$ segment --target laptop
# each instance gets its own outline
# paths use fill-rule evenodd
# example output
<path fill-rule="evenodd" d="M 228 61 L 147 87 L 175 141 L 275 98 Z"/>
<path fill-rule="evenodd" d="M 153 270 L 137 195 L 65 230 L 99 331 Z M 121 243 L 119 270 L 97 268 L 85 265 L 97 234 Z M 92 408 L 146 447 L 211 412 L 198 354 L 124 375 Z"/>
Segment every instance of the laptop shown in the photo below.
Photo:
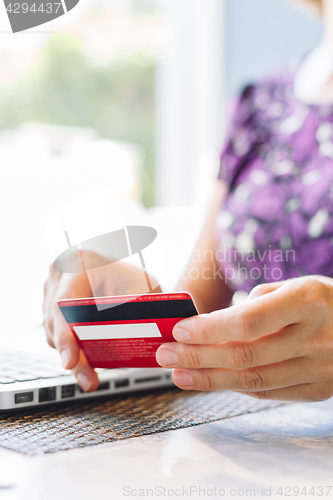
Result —
<path fill-rule="evenodd" d="M 63 369 L 58 352 L 50 348 L 46 344 L 42 326 L 28 332 L 18 332 L 12 340 L 13 345 L 16 341 L 16 345 L 6 346 L 2 349 L 0 341 L 0 412 L 50 404 L 62 403 L 77 400 L 154 388 L 173 386 L 172 377 L 172 370 L 161 368 L 133 368 L 111 369 L 97 369 L 100 382 L 98 389 L 94 392 L 86 393 L 81 389 L 76 380 L 70 371 Z M 38 331 L 38 338 L 31 332 Z"/>

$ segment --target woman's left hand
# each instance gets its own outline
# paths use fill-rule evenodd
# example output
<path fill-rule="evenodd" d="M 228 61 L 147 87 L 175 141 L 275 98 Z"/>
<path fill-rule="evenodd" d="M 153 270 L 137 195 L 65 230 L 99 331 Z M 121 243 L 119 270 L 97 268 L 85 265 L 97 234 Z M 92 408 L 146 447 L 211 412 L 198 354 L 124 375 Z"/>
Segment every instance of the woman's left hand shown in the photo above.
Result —
<path fill-rule="evenodd" d="M 167 368 L 176 368 L 173 373 L 173 382 L 182 389 L 207 391 L 216 390 L 233 390 L 261 399 L 269 399 L 295 401 L 323 401 L 333 396 L 333 279 L 312 276 L 256 286 L 252 291 L 246 303 L 240 306 L 234 306 L 180 321 L 174 328 L 173 335 L 178 342 L 163 344 L 157 351 L 157 360 L 160 365 Z"/>

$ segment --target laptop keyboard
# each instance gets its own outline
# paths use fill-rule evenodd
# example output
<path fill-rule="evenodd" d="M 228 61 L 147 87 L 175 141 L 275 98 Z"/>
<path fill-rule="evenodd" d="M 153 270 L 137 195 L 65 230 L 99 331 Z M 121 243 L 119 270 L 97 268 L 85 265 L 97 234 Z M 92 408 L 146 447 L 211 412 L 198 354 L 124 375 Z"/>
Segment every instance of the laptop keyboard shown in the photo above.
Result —
<path fill-rule="evenodd" d="M 18 353 L 0 351 L 0 384 L 11 384 L 17 382 L 21 382 L 58 377 L 67 376 L 71 375 L 71 373 L 61 367 L 60 363 L 54 360 L 34 357 L 30 355 L 16 354 Z"/>

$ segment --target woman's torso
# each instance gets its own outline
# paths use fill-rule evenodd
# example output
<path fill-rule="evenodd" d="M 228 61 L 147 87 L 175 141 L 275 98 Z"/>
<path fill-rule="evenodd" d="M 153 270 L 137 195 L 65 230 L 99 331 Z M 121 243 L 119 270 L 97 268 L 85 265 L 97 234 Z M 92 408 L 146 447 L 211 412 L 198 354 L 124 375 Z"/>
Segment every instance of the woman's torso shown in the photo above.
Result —
<path fill-rule="evenodd" d="M 228 284 L 235 289 L 242 289 L 248 292 L 257 284 L 312 274 L 333 275 L 333 106 L 313 106 L 298 102 L 293 93 L 294 73 L 287 73 L 283 77 L 271 78 L 245 88 L 236 107 L 230 133 L 221 157 L 220 177 L 228 183 L 229 189 L 224 206 L 217 220 L 218 245 L 217 258 Z"/>

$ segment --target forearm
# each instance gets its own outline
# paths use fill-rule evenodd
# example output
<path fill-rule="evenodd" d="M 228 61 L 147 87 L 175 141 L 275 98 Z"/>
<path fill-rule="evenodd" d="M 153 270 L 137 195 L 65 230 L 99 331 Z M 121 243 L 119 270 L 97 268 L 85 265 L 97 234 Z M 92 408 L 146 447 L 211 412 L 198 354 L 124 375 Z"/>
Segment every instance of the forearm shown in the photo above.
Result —
<path fill-rule="evenodd" d="M 215 252 L 212 250 L 201 254 L 201 259 L 196 252 L 196 257 L 200 261 L 198 262 L 191 259 L 185 272 L 176 287 L 176 291 L 187 291 L 192 295 L 195 302 L 200 313 L 208 313 L 218 309 L 222 309 L 230 306 L 233 294 L 233 291 L 229 288 L 225 282 L 223 275 L 215 258 Z"/>
<path fill-rule="evenodd" d="M 177 285 L 176 289 L 179 291 L 183 290 L 188 291 L 192 295 L 200 313 L 206 313 L 225 308 L 229 306 L 232 300 L 233 292 L 227 285 L 222 272 L 216 258 L 217 243 L 216 238 L 216 218 L 223 205 L 226 192 L 226 186 L 218 180 L 210 209 L 208 213 L 198 241 L 194 251 L 182 278 Z"/>

